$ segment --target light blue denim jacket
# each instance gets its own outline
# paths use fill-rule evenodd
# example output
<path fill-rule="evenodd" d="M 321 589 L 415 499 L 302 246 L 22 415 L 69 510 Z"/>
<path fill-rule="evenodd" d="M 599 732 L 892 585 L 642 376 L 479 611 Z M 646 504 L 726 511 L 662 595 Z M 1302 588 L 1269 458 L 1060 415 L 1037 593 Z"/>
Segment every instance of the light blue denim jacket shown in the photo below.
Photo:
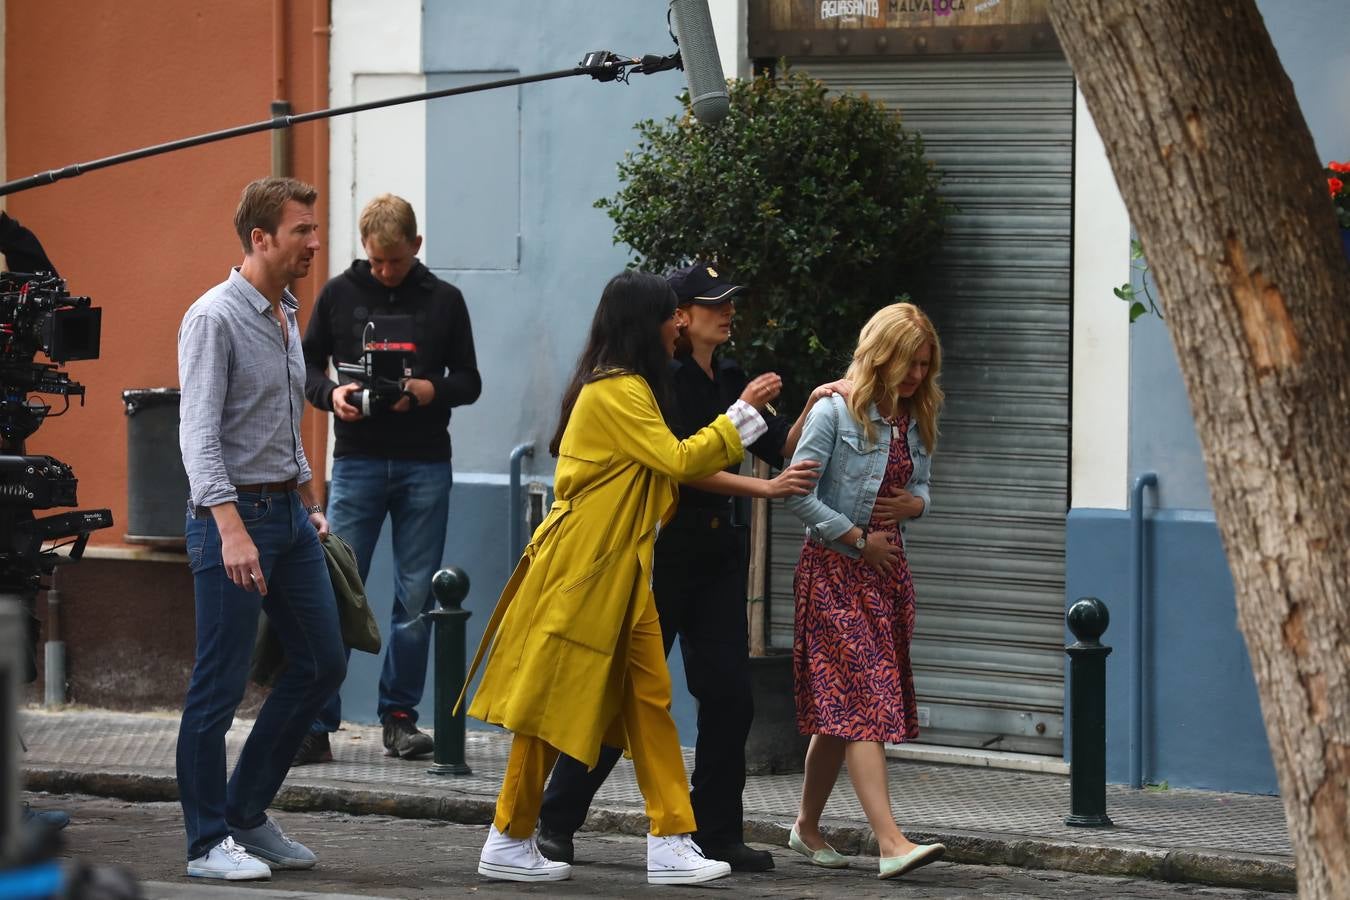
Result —
<path fill-rule="evenodd" d="M 853 527 L 869 522 L 880 489 L 889 455 L 891 429 L 874 404 L 868 409 L 878 438 L 876 442 L 868 442 L 861 426 L 851 415 L 843 398 L 834 394 L 817 402 L 808 415 L 791 463 L 809 459 L 820 462 L 819 477 L 814 493 L 786 498 L 785 506 L 805 524 L 807 537 L 845 555 L 857 558 L 860 554 L 852 545 L 840 542 L 839 538 Z M 931 454 L 922 442 L 916 421 L 911 417 L 906 437 L 914 469 L 905 489 L 923 500 L 925 515 L 930 507 Z"/>

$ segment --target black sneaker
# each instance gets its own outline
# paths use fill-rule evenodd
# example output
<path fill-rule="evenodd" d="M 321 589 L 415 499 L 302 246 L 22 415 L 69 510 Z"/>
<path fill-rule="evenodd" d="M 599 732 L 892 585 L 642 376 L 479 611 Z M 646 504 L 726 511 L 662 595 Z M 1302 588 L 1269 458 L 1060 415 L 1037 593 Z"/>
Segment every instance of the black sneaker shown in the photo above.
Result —
<path fill-rule="evenodd" d="M 383 720 L 383 741 L 387 756 L 411 759 L 426 756 L 434 750 L 434 744 L 432 737 L 417 729 L 415 723 L 410 714 L 404 711 L 396 711 L 385 716 Z"/>
<path fill-rule="evenodd" d="M 313 764 L 332 762 L 334 758 L 331 748 L 328 732 L 309 732 L 304 738 L 293 759 L 292 767 Z"/>
<path fill-rule="evenodd" d="M 556 832 L 549 829 L 540 823 L 536 837 L 536 843 L 539 850 L 545 858 L 557 862 L 572 864 L 574 860 L 574 852 L 573 835 L 562 832 Z"/>

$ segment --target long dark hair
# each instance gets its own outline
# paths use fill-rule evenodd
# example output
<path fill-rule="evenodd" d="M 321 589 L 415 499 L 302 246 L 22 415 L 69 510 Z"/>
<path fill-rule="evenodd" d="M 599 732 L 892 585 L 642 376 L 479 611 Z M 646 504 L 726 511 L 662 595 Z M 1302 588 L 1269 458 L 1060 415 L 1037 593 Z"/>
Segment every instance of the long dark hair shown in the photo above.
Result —
<path fill-rule="evenodd" d="M 665 279 L 645 272 L 626 270 L 610 279 L 603 291 L 593 319 L 585 348 L 579 357 L 574 374 L 563 396 L 559 421 L 548 450 L 556 457 L 574 406 L 582 388 L 587 383 L 618 374 L 637 374 L 644 378 L 650 386 L 665 419 L 669 423 L 672 404 L 669 357 L 659 335 L 662 324 L 673 315 L 676 307 L 676 296 Z"/>

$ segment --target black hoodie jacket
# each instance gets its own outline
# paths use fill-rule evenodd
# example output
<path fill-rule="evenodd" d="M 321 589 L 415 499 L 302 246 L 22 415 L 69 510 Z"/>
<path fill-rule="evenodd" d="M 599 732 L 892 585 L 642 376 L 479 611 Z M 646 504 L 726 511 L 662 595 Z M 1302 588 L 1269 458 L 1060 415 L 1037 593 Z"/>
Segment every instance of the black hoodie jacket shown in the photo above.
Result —
<path fill-rule="evenodd" d="M 307 369 L 306 398 L 319 409 L 332 411 L 331 393 L 337 384 L 327 376 L 329 357 L 335 363 L 358 363 L 362 354 L 364 325 L 373 316 L 409 316 L 417 349 L 413 377 L 429 380 L 436 388 L 432 403 L 402 413 L 388 412 L 353 422 L 335 421 L 335 456 L 360 455 L 391 459 L 450 460 L 451 446 L 448 428 L 452 407 L 474 403 L 482 391 L 466 303 L 459 289 L 437 277 L 419 260 L 399 286 L 390 290 L 374 278 L 367 260 L 356 260 L 346 272 L 330 280 L 320 292 L 302 342 Z"/>

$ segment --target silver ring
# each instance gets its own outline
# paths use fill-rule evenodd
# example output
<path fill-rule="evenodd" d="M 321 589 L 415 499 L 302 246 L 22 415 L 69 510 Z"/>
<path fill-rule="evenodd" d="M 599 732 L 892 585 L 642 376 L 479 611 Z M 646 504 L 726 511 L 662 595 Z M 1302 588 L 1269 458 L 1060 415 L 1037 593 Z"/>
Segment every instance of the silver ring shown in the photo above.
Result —
<path fill-rule="evenodd" d="M 254 581 L 258 580 L 257 579 L 257 575 L 253 572 L 249 572 L 248 574 L 250 579 Z"/>

